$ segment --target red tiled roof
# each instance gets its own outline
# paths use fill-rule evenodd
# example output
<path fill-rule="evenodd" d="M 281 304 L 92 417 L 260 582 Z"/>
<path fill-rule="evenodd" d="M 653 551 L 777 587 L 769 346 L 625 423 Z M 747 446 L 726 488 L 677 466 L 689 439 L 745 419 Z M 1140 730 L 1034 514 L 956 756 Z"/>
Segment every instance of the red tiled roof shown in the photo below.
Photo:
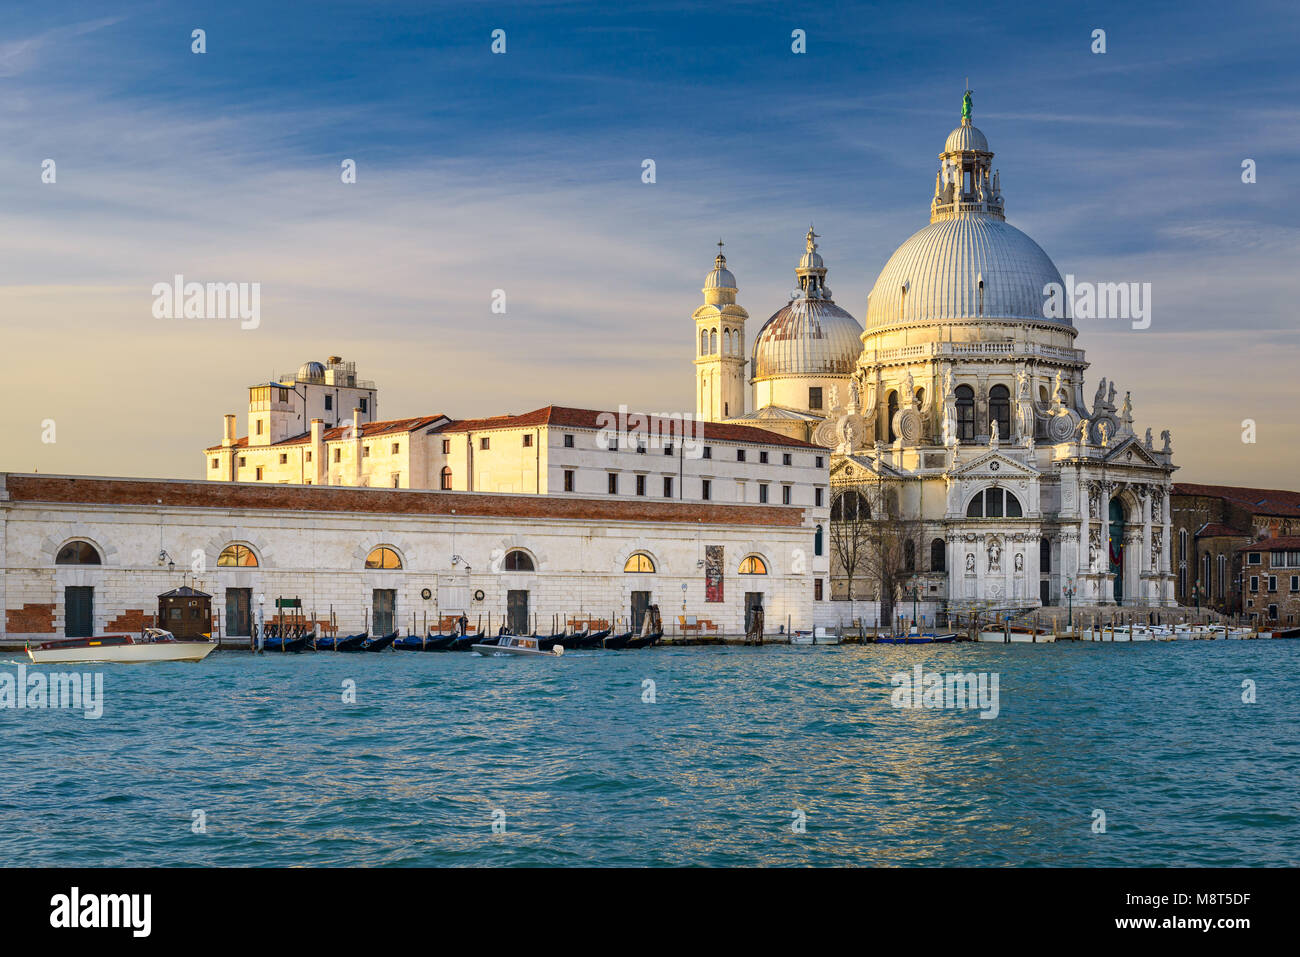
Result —
<path fill-rule="evenodd" d="M 1252 533 L 1236 529 L 1223 523 L 1207 523 L 1195 532 L 1196 538 L 1225 537 L 1242 537 L 1249 538 Z"/>
<path fill-rule="evenodd" d="M 1300 492 L 1282 490 L 1229 486 L 1220 486 L 1178 482 L 1173 485 L 1173 494 L 1180 495 L 1220 498 L 1230 501 L 1257 514 L 1284 516 L 1300 516 Z"/>
<path fill-rule="evenodd" d="M 1274 550 L 1287 551 L 1300 550 L 1300 536 L 1284 536 L 1259 541 L 1240 547 L 1237 551 L 1270 551 Z"/>
<path fill-rule="evenodd" d="M 805 508 L 769 505 L 663 501 L 641 499 L 567 498 L 530 494 L 498 494 L 356 487 L 119 478 L 1 473 L 10 501 L 99 505 L 137 505 L 152 508 L 210 508 L 535 519 L 551 522 L 577 522 L 584 526 L 613 521 L 797 528 L 805 523 Z"/>
<path fill-rule="evenodd" d="M 448 417 L 442 414 L 438 415 L 364 423 L 361 427 L 361 437 L 366 438 L 393 433 L 406 433 L 418 431 Z M 310 431 L 264 446 L 252 446 L 252 448 L 271 448 L 306 444 L 310 442 Z M 325 442 L 343 439 L 346 427 L 339 426 L 323 430 Z M 248 436 L 237 438 L 234 448 L 249 448 Z M 226 447 L 219 444 L 206 448 L 206 452 L 219 451 Z"/>
<path fill-rule="evenodd" d="M 540 426 L 544 425 L 589 430 L 597 430 L 609 427 L 609 415 L 617 421 L 618 413 L 554 406 L 549 406 L 517 415 L 506 415 L 484 418 L 453 421 L 439 428 L 438 432 L 463 432 Z M 719 423 L 692 422 L 692 427 L 700 429 L 699 437 L 706 440 L 739 442 L 762 445 L 784 446 L 829 451 L 820 446 L 756 427 Z M 668 436 L 674 426 L 680 431 L 683 427 L 681 421 L 655 417 L 642 417 L 646 420 L 644 428 Z M 638 413 L 628 413 L 627 419 L 636 425 Z"/>

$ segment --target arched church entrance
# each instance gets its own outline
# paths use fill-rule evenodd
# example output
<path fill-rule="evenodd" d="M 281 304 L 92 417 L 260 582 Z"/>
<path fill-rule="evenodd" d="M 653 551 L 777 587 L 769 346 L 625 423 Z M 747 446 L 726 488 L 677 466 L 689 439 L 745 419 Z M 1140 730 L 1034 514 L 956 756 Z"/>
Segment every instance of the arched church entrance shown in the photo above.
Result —
<path fill-rule="evenodd" d="M 1123 583 L 1124 571 L 1124 544 L 1125 512 L 1123 504 L 1119 498 L 1113 498 L 1109 505 L 1109 540 L 1108 545 L 1109 571 L 1113 577 L 1113 596 L 1116 604 L 1122 604 L 1124 595 Z"/>

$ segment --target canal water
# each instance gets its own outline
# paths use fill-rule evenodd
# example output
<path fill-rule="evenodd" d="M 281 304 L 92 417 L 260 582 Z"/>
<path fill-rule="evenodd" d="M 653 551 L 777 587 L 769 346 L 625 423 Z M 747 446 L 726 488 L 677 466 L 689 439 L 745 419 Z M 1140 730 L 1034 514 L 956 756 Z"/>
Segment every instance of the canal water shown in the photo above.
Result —
<path fill-rule="evenodd" d="M 1300 641 L 1219 641 L 1124 644 L 669 648 L 566 654 L 561 660 L 485 659 L 459 654 L 265 655 L 217 653 L 201 664 L 103 666 L 103 715 L 95 721 L 69 710 L 0 709 L 0 865 L 1300 865 Z M 920 664 L 924 673 L 997 675 L 997 717 L 983 718 L 979 709 L 895 708 L 893 677 Z M 18 657 L 0 658 L 0 673 L 17 674 Z"/>

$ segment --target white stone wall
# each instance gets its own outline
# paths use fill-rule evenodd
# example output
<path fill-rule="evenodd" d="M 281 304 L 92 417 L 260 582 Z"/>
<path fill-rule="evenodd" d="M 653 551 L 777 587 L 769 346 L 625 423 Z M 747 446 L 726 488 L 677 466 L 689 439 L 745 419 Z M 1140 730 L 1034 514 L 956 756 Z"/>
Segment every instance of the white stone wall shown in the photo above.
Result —
<path fill-rule="evenodd" d="M 628 617 L 632 590 L 650 590 L 669 630 L 681 612 L 716 621 L 727 634 L 743 633 L 745 591 L 763 592 L 769 632 L 788 622 L 797 628 L 836 623 L 839 612 L 829 600 L 813 602 L 814 577 L 828 578 L 825 559 L 812 557 L 812 529 L 622 521 L 602 525 L 545 519 L 302 512 L 284 510 L 42 504 L 0 501 L 0 548 L 4 563 L 2 600 L 7 611 L 29 604 L 54 604 L 55 635 L 11 633 L 5 639 L 48 638 L 64 633 L 64 586 L 89 585 L 95 588 L 95 632 L 131 608 L 155 613 L 158 595 L 187 581 L 213 595 L 213 608 L 225 621 L 225 589 L 244 586 L 265 597 L 266 615 L 273 614 L 275 597 L 301 597 L 305 611 L 323 619 L 333 612 L 342 631 L 359 631 L 367 621 L 374 588 L 394 588 L 397 593 L 397 619 L 402 628 L 436 622 L 440 615 L 464 612 L 474 621 L 501 623 L 509 589 L 526 589 L 540 628 L 547 629 L 553 616 Z M 724 603 L 706 603 L 703 561 L 706 544 L 725 547 Z M 102 566 L 55 566 L 57 548 L 73 538 L 92 542 L 105 557 Z M 219 551 L 235 541 L 251 546 L 260 561 L 257 568 L 217 568 Z M 402 571 L 366 570 L 365 556 L 379 544 L 394 548 L 403 559 Z M 502 559 L 514 547 L 534 557 L 534 573 L 505 573 Z M 625 559 L 638 550 L 653 557 L 654 574 L 624 574 Z M 740 576 L 737 571 L 742 558 L 759 554 L 769 570 L 766 576 Z M 174 572 L 157 566 L 161 550 L 177 563 Z M 461 555 L 471 569 L 451 565 L 451 555 Z M 484 600 L 463 602 L 477 590 L 484 591 Z"/>

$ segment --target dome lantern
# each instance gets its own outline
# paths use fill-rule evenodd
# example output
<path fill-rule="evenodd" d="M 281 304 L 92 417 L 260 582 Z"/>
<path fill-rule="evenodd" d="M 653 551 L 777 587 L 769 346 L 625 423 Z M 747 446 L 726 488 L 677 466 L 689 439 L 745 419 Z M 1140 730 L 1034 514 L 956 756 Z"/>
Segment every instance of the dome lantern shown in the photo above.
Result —
<path fill-rule="evenodd" d="M 972 214 L 1004 219 L 1004 206 L 998 172 L 991 169 L 992 154 L 986 137 L 972 122 L 972 91 L 967 88 L 963 97 L 961 124 L 949 134 L 941 154 L 932 203 L 931 221 L 935 222 L 957 215 Z"/>

